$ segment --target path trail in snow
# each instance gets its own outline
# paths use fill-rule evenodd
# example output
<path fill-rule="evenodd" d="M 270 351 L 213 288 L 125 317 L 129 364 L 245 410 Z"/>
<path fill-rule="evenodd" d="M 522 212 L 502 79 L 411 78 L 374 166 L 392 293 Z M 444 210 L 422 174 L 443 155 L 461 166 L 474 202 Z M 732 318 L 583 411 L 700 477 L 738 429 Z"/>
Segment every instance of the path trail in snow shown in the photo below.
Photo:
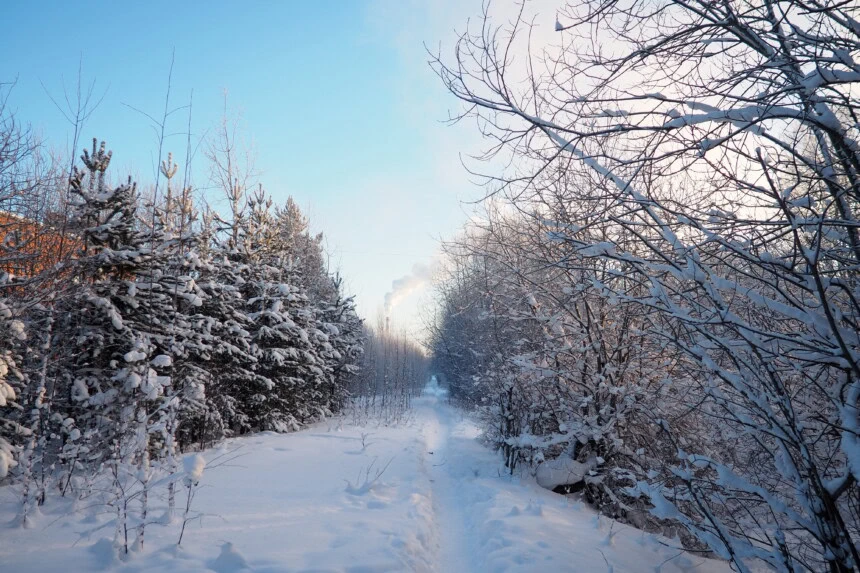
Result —
<path fill-rule="evenodd" d="M 442 571 L 479 571 L 479 564 L 473 561 L 475 540 L 471 535 L 461 485 L 469 477 L 463 475 L 455 452 L 449 451 L 452 430 L 451 409 L 439 407 L 436 401 L 436 407 L 420 406 L 429 409 L 423 417 L 425 421 L 422 430 L 425 449 L 423 463 L 430 480 L 434 513 L 434 522 L 438 536 L 439 550 L 437 556 L 437 570 Z"/>
<path fill-rule="evenodd" d="M 416 401 L 411 421 L 396 427 L 354 427 L 335 421 L 290 435 L 262 434 L 229 441 L 203 454 L 209 461 L 225 454 L 239 457 L 227 465 L 205 470 L 193 507 L 200 516 L 187 527 L 181 548 L 176 547 L 180 523 L 148 526 L 146 548 L 120 561 L 114 556 L 111 541 L 113 513 L 107 508 L 52 499 L 34 529 L 24 530 L 8 526 L 17 511 L 17 496 L 12 488 L 0 488 L 0 570 L 18 573 L 97 571 L 143 572 L 366 573 L 398 572 L 443 573 L 500 572 L 544 572 L 621 573 L 693 571 L 703 573 L 730 571 L 725 564 L 692 556 L 673 548 L 677 544 L 601 518 L 582 504 L 539 488 L 530 477 L 509 477 L 501 466 L 499 457 L 481 444 L 477 427 L 432 391 Z M 150 513 L 157 516 L 166 504 L 163 495 L 152 495 Z"/>

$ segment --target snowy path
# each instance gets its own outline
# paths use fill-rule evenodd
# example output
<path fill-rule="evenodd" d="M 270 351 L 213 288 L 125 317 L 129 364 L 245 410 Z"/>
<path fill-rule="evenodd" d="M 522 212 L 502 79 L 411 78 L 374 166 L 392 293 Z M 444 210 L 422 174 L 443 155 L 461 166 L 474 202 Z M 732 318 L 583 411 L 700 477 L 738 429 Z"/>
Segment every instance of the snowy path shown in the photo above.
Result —
<path fill-rule="evenodd" d="M 69 505 L 54 501 L 34 529 L 27 531 L 6 527 L 16 513 L 14 491 L 0 488 L 0 572 L 144 571 L 293 573 L 414 571 L 423 573 L 496 572 L 606 572 L 608 562 L 615 573 L 696 571 L 702 573 L 730 570 L 725 565 L 684 554 L 639 531 L 599 517 L 580 504 L 538 488 L 532 480 L 506 477 L 496 455 L 479 444 L 475 426 L 433 396 L 417 399 L 412 422 L 397 428 L 331 427 L 324 425 L 291 435 L 264 434 L 231 441 L 205 454 L 208 459 L 229 451 L 242 456 L 227 465 L 207 469 L 193 508 L 204 515 L 189 526 L 180 550 L 175 548 L 179 524 L 151 526 L 147 531 L 147 548 L 121 563 L 111 556 L 112 514 L 103 507 L 71 511 Z M 387 468 L 371 486 L 362 488 L 364 475 L 373 478 L 381 468 Z"/>
<path fill-rule="evenodd" d="M 460 485 L 465 477 L 459 470 L 463 468 L 456 463 L 455 453 L 448 450 L 451 439 L 451 410 L 439 407 L 429 408 L 423 417 L 425 421 L 422 430 L 425 448 L 423 463 L 430 480 L 434 513 L 434 522 L 438 536 L 439 548 L 437 555 L 437 570 L 442 571 L 478 571 L 480 564 L 474 562 L 474 540 L 470 535 L 470 526 Z"/>

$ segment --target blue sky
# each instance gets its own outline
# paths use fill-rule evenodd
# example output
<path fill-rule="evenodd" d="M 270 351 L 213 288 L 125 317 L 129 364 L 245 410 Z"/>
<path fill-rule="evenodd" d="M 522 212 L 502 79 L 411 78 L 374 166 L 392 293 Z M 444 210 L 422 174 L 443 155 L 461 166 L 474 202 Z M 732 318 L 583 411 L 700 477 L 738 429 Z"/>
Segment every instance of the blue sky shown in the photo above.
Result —
<path fill-rule="evenodd" d="M 430 264 L 438 250 L 438 237 L 450 237 L 468 218 L 461 202 L 481 195 L 460 165 L 460 154 L 477 151 L 480 144 L 472 124 L 452 127 L 441 122 L 457 104 L 428 67 L 424 44 L 451 49 L 455 29 L 480 12 L 480 0 L 382 1 L 363 2 L 15 2 L 4 5 L 4 19 L 9 22 L 0 38 L 0 81 L 18 80 L 10 100 L 21 118 L 59 149 L 67 149 L 71 130 L 46 93 L 62 100 L 64 87 L 74 89 L 80 61 L 85 83 L 95 81 L 95 98 L 105 97 L 84 127 L 82 145 L 97 136 L 114 149 L 113 174 L 130 173 L 143 184 L 151 183 L 159 144 L 147 119 L 124 104 L 161 116 L 171 55 L 176 50 L 170 105 L 183 106 L 194 91 L 192 130 L 197 138 L 218 125 L 227 91 L 231 116 L 240 115 L 243 131 L 255 154 L 259 179 L 278 202 L 292 194 L 311 218 L 314 227 L 325 232 L 334 261 L 342 270 L 365 315 L 373 321 L 393 281 L 409 274 L 415 264 Z M 404 300 L 392 316 L 395 323 L 414 328 L 419 308 L 427 302 L 419 293 Z M 195 184 L 203 189 L 208 183 L 206 162 L 200 153 L 192 163 Z M 171 117 L 167 132 L 184 132 L 187 118 L 183 111 Z M 167 138 L 166 149 L 184 157 L 183 135 Z"/>
<path fill-rule="evenodd" d="M 260 181 L 281 202 L 291 193 L 311 216 L 314 227 L 327 233 L 329 247 L 366 315 L 373 318 L 393 280 L 409 273 L 415 262 L 429 262 L 437 250 L 437 237 L 452 233 L 465 219 L 458 200 L 477 194 L 458 165 L 458 130 L 440 124 L 455 101 L 448 97 L 426 64 L 423 43 L 437 44 L 454 25 L 444 4 L 329 2 L 140 2 L 136 3 L 22 2 L 4 6 L 5 20 L 15 23 L 0 36 L 0 53 L 5 54 L 0 81 L 18 80 L 10 100 L 22 120 L 27 121 L 53 145 L 66 150 L 71 130 L 46 93 L 61 101 L 64 87 L 74 89 L 80 60 L 85 84 L 95 80 L 95 99 L 105 96 L 85 126 L 82 143 L 93 137 L 107 140 L 114 153 L 113 174 L 129 171 L 143 184 L 152 181 L 158 143 L 147 119 L 124 104 L 161 116 L 171 55 L 176 50 L 170 105 L 183 106 L 194 89 L 193 131 L 197 137 L 212 129 L 221 118 L 225 90 L 232 116 L 239 115 L 246 138 L 253 149 Z M 418 297 L 410 297 L 397 312 L 398 323 L 414 324 Z M 197 186 L 207 186 L 206 161 L 199 154 L 192 163 Z M 167 132 L 185 131 L 186 114 L 172 115 Z M 166 148 L 184 156 L 184 135 L 168 138 Z"/>

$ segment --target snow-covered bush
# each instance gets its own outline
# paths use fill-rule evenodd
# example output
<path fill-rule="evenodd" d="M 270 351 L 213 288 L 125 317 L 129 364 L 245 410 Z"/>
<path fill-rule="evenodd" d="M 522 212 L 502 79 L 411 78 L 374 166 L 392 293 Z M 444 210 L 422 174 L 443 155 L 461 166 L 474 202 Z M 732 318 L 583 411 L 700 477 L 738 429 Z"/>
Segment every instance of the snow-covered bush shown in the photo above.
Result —
<path fill-rule="evenodd" d="M 860 396 L 858 273 L 860 258 L 857 211 L 860 206 L 860 133 L 857 122 L 860 43 L 855 6 L 828 0 L 811 6 L 801 2 L 604 2 L 577 0 L 560 10 L 556 20 L 557 43 L 527 46 L 532 21 L 525 11 L 511 24 L 496 25 L 488 13 L 478 31 L 462 34 L 450 66 L 441 56 L 433 65 L 450 91 L 466 103 L 464 115 L 477 116 L 495 151 L 514 157 L 507 172 L 492 172 L 493 191 L 562 250 L 544 257 L 546 269 L 575 272 L 601 266 L 603 275 L 577 278 L 570 287 L 585 286 L 616 309 L 610 317 L 634 316 L 633 332 L 652 345 L 646 376 L 644 416 L 651 421 L 646 445 L 624 455 L 648 461 L 634 486 L 616 490 L 647 503 L 655 516 L 682 524 L 693 536 L 745 572 L 756 559 L 778 570 L 854 571 L 860 566 L 858 492 L 858 400 Z M 527 65 L 513 59 L 526 54 L 534 56 Z"/>
<path fill-rule="evenodd" d="M 644 318 L 631 308 L 613 304 L 593 282 L 612 273 L 579 257 L 579 268 L 546 270 L 557 257 L 571 261 L 578 255 L 565 251 L 565 245 L 549 239 L 542 223 L 489 211 L 482 226 L 473 225 L 458 243 L 448 244 L 450 274 L 438 285 L 442 310 L 433 341 L 434 369 L 447 381 L 454 399 L 473 410 L 484 420 L 485 436 L 501 450 L 512 473 L 521 461 L 542 475 L 558 473 L 552 468 L 572 466 L 588 470 L 568 473 L 570 482 L 551 483 L 550 489 L 583 491 L 586 498 L 603 512 L 646 526 L 643 503 L 626 492 L 653 469 L 653 461 L 644 451 L 653 441 L 655 430 L 649 420 L 670 359 L 641 333 Z"/>

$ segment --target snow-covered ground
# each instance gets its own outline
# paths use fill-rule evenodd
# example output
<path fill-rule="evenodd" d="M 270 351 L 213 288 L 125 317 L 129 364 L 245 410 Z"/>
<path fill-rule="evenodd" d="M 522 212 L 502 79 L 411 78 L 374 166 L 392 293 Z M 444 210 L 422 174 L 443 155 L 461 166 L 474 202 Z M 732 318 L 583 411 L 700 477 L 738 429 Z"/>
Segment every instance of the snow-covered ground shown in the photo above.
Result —
<path fill-rule="evenodd" d="M 435 571 L 442 573 L 494 571 L 545 572 L 728 572 L 728 565 L 679 552 L 674 543 L 600 517 L 581 504 L 537 487 L 532 479 L 506 477 L 496 455 L 477 442 L 478 429 L 432 392 L 417 401 L 411 421 L 397 428 L 336 427 L 337 422 L 289 435 L 264 434 L 233 440 L 203 454 L 209 461 L 228 452 L 237 457 L 228 463 L 206 469 L 192 508 L 203 516 L 189 524 L 180 549 L 176 547 L 180 523 L 148 527 L 145 548 L 124 562 L 112 558 L 112 514 L 104 507 L 72 509 L 67 502 L 51 500 L 34 528 L 26 530 L 6 525 L 14 520 L 17 500 L 11 488 L 0 489 L 0 572 L 148 571 L 185 572 L 213 570 L 220 573 L 350 572 Z"/>

